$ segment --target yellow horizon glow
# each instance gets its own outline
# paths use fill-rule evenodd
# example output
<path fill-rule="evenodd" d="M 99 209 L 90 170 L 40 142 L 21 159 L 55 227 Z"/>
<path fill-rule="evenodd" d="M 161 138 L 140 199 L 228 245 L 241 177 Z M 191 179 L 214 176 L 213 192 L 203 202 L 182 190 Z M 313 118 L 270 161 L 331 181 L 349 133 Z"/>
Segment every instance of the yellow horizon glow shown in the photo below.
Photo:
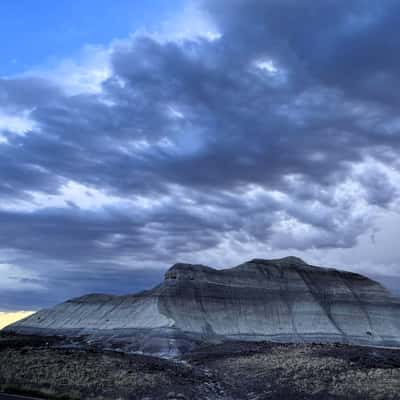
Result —
<path fill-rule="evenodd" d="M 20 311 L 16 312 L 0 312 L 0 330 L 9 325 L 15 322 L 31 315 L 35 313 L 35 311 Z"/>

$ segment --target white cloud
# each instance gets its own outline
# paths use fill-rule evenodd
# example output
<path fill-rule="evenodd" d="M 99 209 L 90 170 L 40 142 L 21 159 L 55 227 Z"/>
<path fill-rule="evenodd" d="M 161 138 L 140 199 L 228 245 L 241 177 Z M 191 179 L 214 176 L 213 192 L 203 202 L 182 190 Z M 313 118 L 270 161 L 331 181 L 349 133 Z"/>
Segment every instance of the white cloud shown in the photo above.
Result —
<path fill-rule="evenodd" d="M 273 75 L 277 73 L 278 72 L 278 68 L 273 60 L 269 59 L 264 59 L 266 60 L 259 61 L 255 63 L 256 67 L 257 67 L 262 70 L 266 71 L 270 74 Z"/>
<path fill-rule="evenodd" d="M 82 210 L 93 211 L 104 209 L 110 206 L 117 207 L 126 211 L 132 210 L 132 212 L 140 210 L 147 210 L 160 207 L 170 200 L 170 196 L 160 196 L 156 198 L 137 195 L 126 198 L 113 195 L 102 189 L 93 187 L 89 187 L 81 183 L 70 180 L 60 187 L 58 194 L 51 194 L 35 191 L 27 191 L 26 194 L 30 197 L 29 200 L 17 200 L 11 203 L 7 201 L 0 202 L 0 210 L 8 211 L 27 212 L 34 212 L 42 209 L 51 208 L 65 208 L 76 207 Z"/>
<path fill-rule="evenodd" d="M 0 143 L 8 143 L 7 136 L 10 132 L 13 134 L 24 135 L 35 127 L 35 123 L 30 117 L 31 110 L 26 110 L 19 113 L 7 113 L 0 111 Z"/>
<path fill-rule="evenodd" d="M 34 76 L 48 79 L 65 90 L 68 95 L 75 95 L 83 93 L 93 94 L 97 94 L 101 92 L 101 83 L 109 77 L 111 72 L 110 65 L 110 55 L 112 51 L 112 46 L 107 47 L 91 45 L 85 45 L 76 58 L 65 58 L 52 63 L 46 66 L 39 66 L 28 71 L 23 74 L 25 76 Z"/>
<path fill-rule="evenodd" d="M 198 38 L 203 38 L 212 41 L 222 37 L 216 26 L 207 14 L 199 8 L 198 3 L 191 1 L 183 9 L 163 22 L 156 32 L 139 31 L 138 33 L 145 33 L 149 35 L 160 42 L 173 41 L 180 41 L 188 39 L 194 40 Z"/>

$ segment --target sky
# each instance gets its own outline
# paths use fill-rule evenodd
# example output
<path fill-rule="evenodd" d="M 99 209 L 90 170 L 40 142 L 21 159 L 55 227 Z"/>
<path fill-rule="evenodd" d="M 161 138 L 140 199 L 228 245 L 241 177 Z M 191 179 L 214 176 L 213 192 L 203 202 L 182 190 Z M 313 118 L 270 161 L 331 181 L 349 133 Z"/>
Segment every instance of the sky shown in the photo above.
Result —
<path fill-rule="evenodd" d="M 22 319 L 30 316 L 34 312 L 30 311 L 19 311 L 17 312 L 0 312 L 0 329 L 1 329 L 13 323 Z"/>
<path fill-rule="evenodd" d="M 397 42 L 400 26 L 400 3 L 396 1 L 338 0 L 311 1 L 273 0 L 182 0 L 168 1 L 88 0 L 77 2 L 41 0 L 36 2 L 3 0 L 0 5 L 2 48 L 0 59 L 0 311 L 36 310 L 89 292 L 130 293 L 157 285 L 167 268 L 177 262 L 203 263 L 217 268 L 230 267 L 250 259 L 294 255 L 316 265 L 341 268 L 369 275 L 400 294 L 400 249 L 397 243 L 400 223 L 400 122 L 399 113 L 400 55 Z"/>
<path fill-rule="evenodd" d="M 17 1 L 5 0 L 0 3 L 0 14 L 1 18 L 0 33 L 4 40 L 0 57 L 0 74 L 5 75 L 19 73 L 48 64 L 55 66 L 63 57 L 74 57 L 84 45 L 107 45 L 117 38 L 125 38 L 139 29 L 155 29 L 162 21 L 172 17 L 173 10 L 184 5 L 183 0 L 154 0 L 150 2 L 121 0 L 94 0 L 74 1 L 60 0 L 56 2 L 49 0 L 21 0 Z"/>

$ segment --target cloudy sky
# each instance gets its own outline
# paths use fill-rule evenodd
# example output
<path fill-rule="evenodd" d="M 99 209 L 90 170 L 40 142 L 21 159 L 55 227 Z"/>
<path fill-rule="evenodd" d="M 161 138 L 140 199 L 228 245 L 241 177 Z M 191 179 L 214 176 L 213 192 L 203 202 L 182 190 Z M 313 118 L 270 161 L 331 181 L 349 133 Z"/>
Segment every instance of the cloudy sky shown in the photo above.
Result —
<path fill-rule="evenodd" d="M 394 290 L 400 289 L 400 215 L 400 115 L 400 54 L 399 49 L 400 5 L 399 1 L 289 0 L 161 0 L 154 1 L 90 0 L 79 2 L 42 0 L 38 2 L 3 0 L 0 5 L 2 48 L 0 59 L 0 311 L 35 310 L 87 292 L 127 293 L 149 287 L 160 281 L 164 270 L 177 261 L 201 263 L 217 267 L 232 266 L 249 259 L 297 255 L 311 263 L 348 269 L 381 279 Z"/>

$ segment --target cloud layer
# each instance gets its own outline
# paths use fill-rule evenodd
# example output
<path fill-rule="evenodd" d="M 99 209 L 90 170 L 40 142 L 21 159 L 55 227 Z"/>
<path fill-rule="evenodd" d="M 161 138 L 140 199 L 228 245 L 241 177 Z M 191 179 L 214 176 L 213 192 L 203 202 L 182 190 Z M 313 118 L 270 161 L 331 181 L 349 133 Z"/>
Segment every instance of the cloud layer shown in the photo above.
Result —
<path fill-rule="evenodd" d="M 235 0 L 205 1 L 195 3 L 212 28 L 186 38 L 139 34 L 100 50 L 104 75 L 94 74 L 95 91 L 84 76 L 89 91 L 69 90 L 59 82 L 68 82 L 68 77 L 29 76 L 0 79 L 0 263 L 24 272 L 14 278 L 20 284 L 6 291 L 5 307 L 41 306 L 85 290 L 131 291 L 145 287 L 162 276 L 160 268 L 181 259 L 221 265 L 230 261 L 284 252 L 315 253 L 355 247 L 360 236 L 374 232 L 377 217 L 397 210 L 399 198 L 399 164 L 396 156 L 400 145 L 398 108 L 400 59 L 396 50 L 400 11 L 398 2 L 337 1 L 315 2 Z M 21 304 L 21 289 L 32 293 Z"/>

